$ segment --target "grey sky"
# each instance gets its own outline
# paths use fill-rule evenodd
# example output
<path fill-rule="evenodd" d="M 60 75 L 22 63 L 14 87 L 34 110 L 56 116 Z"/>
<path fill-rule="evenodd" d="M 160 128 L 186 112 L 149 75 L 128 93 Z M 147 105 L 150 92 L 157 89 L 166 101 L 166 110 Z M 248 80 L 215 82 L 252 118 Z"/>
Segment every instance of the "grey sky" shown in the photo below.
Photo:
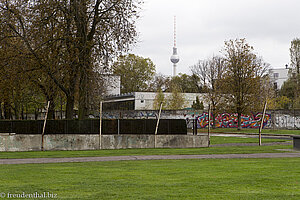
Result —
<path fill-rule="evenodd" d="M 173 19 L 175 14 L 177 21 L 177 46 L 180 59 L 177 69 L 177 73 L 190 73 L 189 67 L 198 61 L 219 54 L 224 45 L 225 40 L 240 38 L 246 38 L 247 42 L 254 47 L 254 51 L 259 55 L 274 68 L 282 68 L 286 64 L 290 62 L 289 53 L 290 42 L 293 38 L 300 37 L 300 19 L 299 14 L 300 4 L 300 0 L 145 0 L 141 13 L 141 17 L 137 24 L 137 29 L 140 34 L 139 39 L 140 42 L 133 48 L 131 52 L 144 57 L 148 57 L 155 63 L 157 72 L 167 75 L 172 75 L 172 64 L 170 60 L 173 44 Z"/>

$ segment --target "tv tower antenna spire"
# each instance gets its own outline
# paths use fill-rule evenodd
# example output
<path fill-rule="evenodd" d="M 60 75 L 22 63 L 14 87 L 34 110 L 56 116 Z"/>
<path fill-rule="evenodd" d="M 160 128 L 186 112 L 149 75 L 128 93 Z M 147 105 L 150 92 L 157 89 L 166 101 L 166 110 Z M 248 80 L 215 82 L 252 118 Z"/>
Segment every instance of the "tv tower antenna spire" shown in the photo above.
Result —
<path fill-rule="evenodd" d="M 176 16 L 174 16 L 174 47 L 176 47 Z"/>
<path fill-rule="evenodd" d="M 179 61 L 179 56 L 177 54 L 176 39 L 176 16 L 174 16 L 174 42 L 173 53 L 170 59 L 173 64 L 173 76 L 174 78 L 177 74 L 176 73 L 177 64 Z"/>

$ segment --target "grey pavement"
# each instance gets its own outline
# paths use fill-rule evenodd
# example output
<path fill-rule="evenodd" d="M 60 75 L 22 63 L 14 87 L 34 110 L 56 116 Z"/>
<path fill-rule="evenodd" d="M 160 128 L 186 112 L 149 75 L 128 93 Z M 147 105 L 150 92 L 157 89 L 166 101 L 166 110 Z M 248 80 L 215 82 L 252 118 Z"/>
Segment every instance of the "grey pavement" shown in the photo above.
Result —
<path fill-rule="evenodd" d="M 250 138 L 258 138 L 258 134 L 256 133 L 238 133 L 240 134 L 232 133 L 211 133 L 211 136 L 216 136 L 229 137 L 233 137 Z M 262 138 L 269 139 L 277 139 L 288 140 L 292 140 L 292 139 L 291 135 L 274 134 L 262 134 Z"/>
<path fill-rule="evenodd" d="M 231 159 L 254 158 L 300 158 L 300 152 L 294 153 L 286 152 L 288 153 L 266 153 L 244 154 L 221 154 L 199 155 L 159 155 L 137 156 L 122 156 L 100 157 L 87 157 L 65 158 L 38 158 L 16 159 L 0 159 L 0 164 L 32 164 L 55 163 L 63 163 L 86 162 L 96 162 L 119 161 L 126 161 L 149 160 L 171 160 L 194 159 Z"/>
<path fill-rule="evenodd" d="M 232 146 L 259 146 L 258 143 L 258 142 L 256 143 L 232 143 L 216 144 L 210 145 L 210 147 L 217 147 Z M 281 145 L 291 145 L 292 143 L 292 141 L 289 141 L 285 142 L 276 142 L 266 143 L 262 143 L 262 146 L 266 146 Z"/>

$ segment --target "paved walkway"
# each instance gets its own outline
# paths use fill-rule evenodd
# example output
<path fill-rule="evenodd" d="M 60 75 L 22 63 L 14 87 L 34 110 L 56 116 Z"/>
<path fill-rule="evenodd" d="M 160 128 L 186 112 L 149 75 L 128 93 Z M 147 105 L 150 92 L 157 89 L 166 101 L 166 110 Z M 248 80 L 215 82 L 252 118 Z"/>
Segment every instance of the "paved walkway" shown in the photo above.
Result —
<path fill-rule="evenodd" d="M 192 159 L 230 159 L 253 158 L 291 158 L 300 157 L 300 153 L 291 153 L 267 153 L 245 154 L 221 154 L 199 155 L 159 155 L 137 156 L 122 156 L 100 157 L 87 157 L 65 158 L 39 158 L 17 159 L 0 159 L 0 164 L 31 164 L 52 163 L 59 163 L 82 162 L 95 162 L 118 161 L 125 161 L 148 160 L 169 160 Z"/>
<path fill-rule="evenodd" d="M 213 144 L 209 146 L 211 147 L 217 147 L 232 146 L 259 146 L 258 143 L 226 143 L 222 144 Z M 262 143 L 262 146 L 266 146 L 281 145 L 290 145 L 293 143 L 290 141 L 286 142 L 276 142 L 266 143 Z"/>

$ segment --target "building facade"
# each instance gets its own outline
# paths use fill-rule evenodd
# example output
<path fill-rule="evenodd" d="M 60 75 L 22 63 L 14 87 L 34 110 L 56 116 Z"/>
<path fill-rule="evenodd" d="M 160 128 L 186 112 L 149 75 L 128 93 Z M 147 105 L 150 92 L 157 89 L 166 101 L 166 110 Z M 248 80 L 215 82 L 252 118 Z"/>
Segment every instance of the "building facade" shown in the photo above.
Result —
<path fill-rule="evenodd" d="M 269 72 L 270 79 L 273 83 L 274 85 L 274 89 L 278 90 L 281 89 L 281 88 L 283 84 L 289 77 L 288 75 L 289 69 L 285 68 L 279 68 L 277 69 L 270 69 Z"/>
<path fill-rule="evenodd" d="M 132 92 L 134 93 L 129 93 L 125 94 L 109 96 L 105 98 L 103 105 L 103 109 L 106 110 L 154 110 L 154 103 L 157 93 L 153 92 Z M 183 104 L 184 109 L 186 109 L 191 108 L 197 97 L 199 98 L 200 102 L 202 101 L 206 109 L 208 106 L 205 102 L 205 94 L 201 93 L 182 93 L 184 100 L 184 106 Z M 173 94 L 171 93 L 163 93 L 165 97 L 166 101 Z"/>

